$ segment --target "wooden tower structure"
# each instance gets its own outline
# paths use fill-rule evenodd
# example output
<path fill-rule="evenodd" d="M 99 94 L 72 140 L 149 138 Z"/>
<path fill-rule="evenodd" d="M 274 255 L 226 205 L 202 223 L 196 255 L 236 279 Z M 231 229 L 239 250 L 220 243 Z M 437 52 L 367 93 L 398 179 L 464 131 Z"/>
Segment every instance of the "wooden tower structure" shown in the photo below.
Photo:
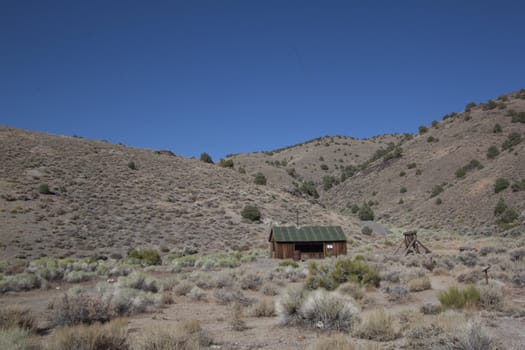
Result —
<path fill-rule="evenodd" d="M 417 230 L 407 231 L 407 232 L 403 233 L 404 237 L 403 241 L 401 243 L 394 253 L 395 254 L 404 246 L 403 254 L 406 255 L 413 253 L 421 254 L 421 248 L 423 249 L 425 254 L 432 252 L 422 244 L 417 238 Z"/>

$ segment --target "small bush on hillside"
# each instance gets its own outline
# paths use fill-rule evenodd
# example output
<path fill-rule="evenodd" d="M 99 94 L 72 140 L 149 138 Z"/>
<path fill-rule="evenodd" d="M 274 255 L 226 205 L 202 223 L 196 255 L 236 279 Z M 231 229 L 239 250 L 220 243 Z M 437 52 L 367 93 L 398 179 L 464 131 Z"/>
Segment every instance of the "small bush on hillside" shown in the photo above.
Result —
<path fill-rule="evenodd" d="M 336 178 L 332 176 L 324 176 L 323 179 L 323 189 L 326 191 L 332 188 L 333 186 L 338 184 L 338 182 Z"/>
<path fill-rule="evenodd" d="M 408 287 L 411 292 L 417 292 L 427 290 L 432 288 L 431 283 L 431 282 L 428 276 L 422 276 L 424 277 L 420 277 L 412 279 L 408 281 Z"/>
<path fill-rule="evenodd" d="M 371 235 L 373 232 L 371 228 L 367 226 L 364 226 L 361 231 L 363 233 L 361 234 L 367 235 Z"/>
<path fill-rule="evenodd" d="M 436 197 L 438 195 L 444 191 L 444 188 L 440 185 L 435 185 L 432 189 L 432 190 L 430 198 Z"/>
<path fill-rule="evenodd" d="M 280 261 L 279 266 L 284 267 L 289 267 L 298 268 L 299 266 L 299 264 L 297 262 L 289 260 L 285 260 L 281 262 Z"/>
<path fill-rule="evenodd" d="M 301 192 L 315 198 L 319 198 L 319 195 L 316 189 L 315 184 L 311 181 L 307 181 L 303 182 L 299 189 Z"/>
<path fill-rule="evenodd" d="M 464 178 L 468 172 L 477 169 L 479 170 L 483 168 L 483 166 L 478 160 L 474 159 L 473 159 L 466 165 L 461 168 L 458 169 L 455 174 L 457 178 Z"/>
<path fill-rule="evenodd" d="M 135 162 L 133 161 L 129 161 L 131 162 L 127 162 L 129 163 L 127 164 L 130 169 L 133 170 L 137 170 L 137 166 Z"/>
<path fill-rule="evenodd" d="M 417 167 L 417 165 L 414 161 L 413 163 L 409 163 L 407 166 L 407 169 L 412 169 Z"/>
<path fill-rule="evenodd" d="M 517 192 L 525 190 L 525 177 L 524 179 L 517 181 L 512 184 L 511 188 L 513 192 Z"/>
<path fill-rule="evenodd" d="M 218 164 L 220 167 L 227 168 L 232 168 L 234 167 L 234 163 L 232 159 L 226 159 L 228 160 L 222 159 L 221 158 Z"/>
<path fill-rule="evenodd" d="M 200 161 L 207 163 L 213 164 L 214 163 L 211 156 L 208 153 L 204 152 L 200 154 Z"/>
<path fill-rule="evenodd" d="M 517 113 L 518 114 L 512 116 L 511 121 L 513 123 L 525 123 L 525 111 L 524 111 Z"/>
<path fill-rule="evenodd" d="M 510 149 L 516 145 L 522 142 L 522 137 L 520 133 L 516 132 L 512 132 L 512 133 L 508 135 L 507 139 L 503 142 L 502 146 L 502 150 L 505 150 Z"/>
<path fill-rule="evenodd" d="M 140 272 L 134 272 L 126 277 L 121 277 L 118 281 L 118 285 L 125 288 L 131 288 L 148 292 L 152 292 L 155 293 L 159 291 L 157 280 L 151 278 Z"/>
<path fill-rule="evenodd" d="M 502 128 L 500 124 L 498 124 L 498 123 L 494 125 L 493 129 L 493 133 L 500 133 L 502 132 Z"/>
<path fill-rule="evenodd" d="M 335 290 L 340 284 L 348 282 L 355 282 L 361 285 L 379 287 L 380 281 L 380 277 L 378 272 L 360 259 L 359 258 L 347 259 L 339 258 L 332 264 L 327 264 L 319 265 L 314 261 L 310 263 L 308 276 L 305 282 L 305 286 L 310 289 L 323 288 L 329 290 Z"/>
<path fill-rule="evenodd" d="M 128 258 L 140 260 L 140 263 L 144 263 L 148 265 L 159 265 L 163 262 L 158 251 L 154 249 L 132 249 L 128 254 Z"/>
<path fill-rule="evenodd" d="M 328 165 L 324 164 L 321 164 L 320 167 L 321 170 L 327 171 L 329 169 Z"/>
<path fill-rule="evenodd" d="M 428 132 L 428 128 L 425 126 L 419 126 L 418 128 L 419 134 L 423 134 L 427 132 Z"/>
<path fill-rule="evenodd" d="M 427 139 L 427 141 L 428 143 L 437 142 L 439 141 L 439 139 L 432 136 L 429 136 Z"/>
<path fill-rule="evenodd" d="M 351 212 L 354 214 L 358 213 L 360 209 L 358 205 L 357 204 L 353 204 L 351 207 Z"/>
<path fill-rule="evenodd" d="M 39 187 L 38 192 L 41 194 L 46 194 L 44 195 L 52 194 L 48 185 L 49 184 L 44 183 L 42 184 L 40 184 Z"/>
<path fill-rule="evenodd" d="M 475 102 L 470 102 L 466 105 L 465 110 L 465 112 L 470 112 L 472 108 L 473 108 L 477 105 L 476 104 Z"/>
<path fill-rule="evenodd" d="M 400 193 L 406 193 L 407 191 L 406 186 L 405 188 L 404 186 L 400 188 Z"/>
<path fill-rule="evenodd" d="M 493 159 L 497 157 L 500 153 L 498 148 L 495 146 L 493 145 L 489 147 L 487 151 L 487 158 L 489 159 Z"/>
<path fill-rule="evenodd" d="M 494 214 L 497 216 L 501 215 L 507 208 L 507 206 L 502 197 L 498 201 L 496 206 L 494 210 Z"/>
<path fill-rule="evenodd" d="M 480 292 L 475 286 L 471 285 L 464 289 L 460 289 L 456 287 L 451 287 L 446 290 L 439 293 L 438 298 L 443 308 L 446 309 L 450 308 L 461 309 L 465 307 L 472 307 L 478 305 L 480 301 Z"/>
<path fill-rule="evenodd" d="M 512 208 L 506 208 L 504 212 L 499 216 L 498 220 L 498 224 L 508 224 L 512 223 L 517 220 L 519 216 L 517 212 Z"/>
<path fill-rule="evenodd" d="M 433 120 L 431 124 L 432 127 L 434 128 L 438 128 L 439 122 L 437 120 Z"/>
<path fill-rule="evenodd" d="M 498 193 L 504 190 L 509 187 L 510 183 L 507 179 L 503 178 L 497 178 L 494 185 L 494 192 L 497 193 Z"/>
<path fill-rule="evenodd" d="M 490 100 L 485 104 L 483 106 L 483 111 L 490 110 L 494 109 L 498 107 L 498 105 L 495 101 L 491 100 Z"/>
<path fill-rule="evenodd" d="M 360 207 L 358 215 L 359 219 L 363 221 L 369 221 L 374 220 L 375 215 L 371 207 L 365 201 L 361 207 Z"/>
<path fill-rule="evenodd" d="M 273 302 L 270 298 L 266 298 L 261 300 L 260 300 L 255 304 L 251 307 L 250 312 L 251 315 L 255 317 L 272 317 L 276 315 L 275 311 L 275 307 Z"/>
<path fill-rule="evenodd" d="M 287 289 L 280 298 L 276 305 L 276 311 L 284 325 L 295 325 L 300 324 L 302 320 L 302 316 L 300 312 L 301 307 L 306 297 L 307 293 L 303 288 L 298 286 L 294 286 Z"/>
<path fill-rule="evenodd" d="M 259 172 L 255 175 L 254 179 L 254 183 L 258 185 L 266 185 L 267 183 L 267 179 L 265 175 L 263 173 Z"/>
<path fill-rule="evenodd" d="M 482 284 L 478 286 L 480 293 L 480 304 L 486 309 L 494 309 L 498 310 L 502 308 L 504 301 L 504 297 L 503 288 L 499 285 L 493 282 L 488 283 L 490 284 Z"/>
<path fill-rule="evenodd" d="M 256 206 L 246 205 L 241 212 L 241 216 L 251 221 L 257 221 L 261 219 L 261 214 L 259 210 Z"/>

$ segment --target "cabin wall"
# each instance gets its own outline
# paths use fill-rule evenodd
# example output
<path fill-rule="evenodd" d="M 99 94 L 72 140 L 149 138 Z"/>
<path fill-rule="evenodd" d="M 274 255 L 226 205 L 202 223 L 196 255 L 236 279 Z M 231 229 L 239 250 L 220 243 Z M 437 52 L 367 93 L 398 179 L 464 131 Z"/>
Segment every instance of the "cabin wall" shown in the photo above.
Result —
<path fill-rule="evenodd" d="M 327 256 L 339 256 L 347 254 L 347 242 L 323 242 L 323 252 L 319 253 L 308 253 L 304 252 L 300 255 L 302 259 L 319 258 L 323 258 Z M 300 242 L 290 242 L 286 243 L 270 242 L 271 247 L 271 254 L 272 258 L 281 259 L 293 259 L 294 257 L 295 243 L 299 244 Z M 330 250 L 329 245 L 333 246 Z M 307 244 L 306 242 L 301 244 Z"/>

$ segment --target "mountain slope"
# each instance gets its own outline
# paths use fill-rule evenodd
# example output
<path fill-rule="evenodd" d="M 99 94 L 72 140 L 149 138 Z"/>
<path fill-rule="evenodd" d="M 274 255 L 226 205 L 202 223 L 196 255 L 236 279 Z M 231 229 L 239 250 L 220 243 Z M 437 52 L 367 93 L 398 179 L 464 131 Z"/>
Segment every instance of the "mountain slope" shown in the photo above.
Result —
<path fill-rule="evenodd" d="M 341 224 L 349 236 L 358 231 L 354 219 L 332 213 L 321 206 L 265 186 L 254 185 L 250 176 L 195 160 L 179 157 L 167 152 L 133 148 L 96 141 L 26 131 L 0 126 L 0 221 L 0 257 L 58 255 L 89 255 L 95 252 L 107 254 L 114 253 L 124 254 L 131 248 L 148 246 L 157 248 L 180 249 L 187 246 L 203 251 L 209 251 L 266 247 L 267 234 L 272 223 L 295 224 L 297 210 L 302 224 Z M 261 210 L 262 223 L 253 223 L 239 215 L 245 205 L 255 205 Z M 44 194 L 46 184 L 52 194 Z"/>
<path fill-rule="evenodd" d="M 500 198 L 521 217 L 507 227 L 523 222 L 525 206 L 525 179 L 525 141 L 503 151 L 502 146 L 510 136 L 524 139 L 525 92 L 523 90 L 472 108 L 468 112 L 456 113 L 446 116 L 443 121 L 433 123 L 427 131 L 402 144 L 403 154 L 400 158 L 387 160 L 379 159 L 365 169 L 324 195 L 321 201 L 333 208 L 351 215 L 349 207 L 355 204 L 360 205 L 364 202 L 378 203 L 372 206 L 378 218 L 385 222 L 411 227 L 453 228 L 461 232 L 481 232 L 489 234 L 494 232 L 497 219 L 493 211 Z M 511 185 L 497 194 L 494 188 L 497 178 L 506 179 Z M 495 146 L 500 153 L 493 158 L 487 157 L 489 146 Z M 514 184 L 514 191 L 510 188 Z"/>

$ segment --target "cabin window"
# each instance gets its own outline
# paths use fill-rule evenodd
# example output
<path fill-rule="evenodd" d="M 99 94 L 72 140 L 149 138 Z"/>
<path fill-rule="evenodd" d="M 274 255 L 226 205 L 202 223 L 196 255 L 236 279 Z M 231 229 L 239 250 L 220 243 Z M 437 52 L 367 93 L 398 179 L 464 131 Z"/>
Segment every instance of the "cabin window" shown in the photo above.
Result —
<path fill-rule="evenodd" d="M 322 253 L 323 251 L 323 244 L 321 243 L 317 244 L 295 244 L 295 250 L 297 250 L 306 253 Z"/>

